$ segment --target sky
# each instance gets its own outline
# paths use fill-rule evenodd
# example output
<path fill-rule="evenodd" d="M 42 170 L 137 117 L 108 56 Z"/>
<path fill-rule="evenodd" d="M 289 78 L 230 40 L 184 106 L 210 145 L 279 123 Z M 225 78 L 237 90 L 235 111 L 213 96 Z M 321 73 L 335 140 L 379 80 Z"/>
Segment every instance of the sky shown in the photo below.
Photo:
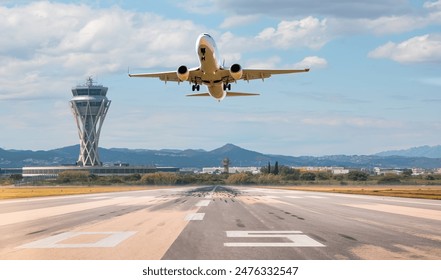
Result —
<path fill-rule="evenodd" d="M 101 131 L 100 146 L 108 148 L 159 149 L 199 149 L 212 150 L 229 143 L 267 154 L 302 155 L 371 154 L 387 150 L 404 149 L 417 146 L 441 144 L 441 0 L 362 0 L 257 0 L 103 1 L 0 1 L 0 148 L 8 149 L 47 150 L 78 144 L 79 140 L 75 122 L 69 106 L 72 87 L 86 82 L 87 77 L 92 76 L 96 82 L 109 88 L 107 96 L 112 101 Z M 186 97 L 192 91 L 189 83 L 164 83 L 157 79 L 129 78 L 127 73 L 166 71 L 175 71 L 180 65 L 195 67 L 199 65 L 195 51 L 195 41 L 200 33 L 210 33 L 215 40 L 227 67 L 237 62 L 244 68 L 283 69 L 311 67 L 310 73 L 273 76 L 267 80 L 239 81 L 231 86 L 234 91 L 261 93 L 261 96 L 227 98 L 218 103 L 214 98 Z"/>

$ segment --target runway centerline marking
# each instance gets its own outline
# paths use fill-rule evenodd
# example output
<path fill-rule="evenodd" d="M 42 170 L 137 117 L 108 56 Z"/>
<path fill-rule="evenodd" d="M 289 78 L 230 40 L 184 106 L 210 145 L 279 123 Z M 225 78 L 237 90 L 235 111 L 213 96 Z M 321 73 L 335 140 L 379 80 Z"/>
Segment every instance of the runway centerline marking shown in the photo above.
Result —
<path fill-rule="evenodd" d="M 185 221 L 204 220 L 203 219 L 205 215 L 205 213 L 192 213 L 188 214 L 185 218 Z"/>
<path fill-rule="evenodd" d="M 299 231 L 226 231 L 227 237 L 232 238 L 281 238 L 288 239 L 288 242 L 232 242 L 224 243 L 224 247 L 327 247 Z"/>
<path fill-rule="evenodd" d="M 199 201 L 196 205 L 198 207 L 204 207 L 209 205 L 211 201 L 212 200 L 203 200 Z"/>
<path fill-rule="evenodd" d="M 17 248 L 31 249 L 40 248 L 42 249 L 47 248 L 109 248 L 117 246 L 120 243 L 135 234 L 137 232 L 131 231 L 127 231 L 123 232 L 67 232 L 63 233 L 33 242 L 23 245 Z M 98 236 L 106 236 L 94 242 L 72 243 L 63 243 L 70 239 L 81 236 L 86 239 L 89 237 Z"/>

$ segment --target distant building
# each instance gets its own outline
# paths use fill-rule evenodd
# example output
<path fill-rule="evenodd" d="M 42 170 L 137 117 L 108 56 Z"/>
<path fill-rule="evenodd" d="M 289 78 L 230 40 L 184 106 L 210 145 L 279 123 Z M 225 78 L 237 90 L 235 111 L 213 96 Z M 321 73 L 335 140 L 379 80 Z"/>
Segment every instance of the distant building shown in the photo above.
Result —
<path fill-rule="evenodd" d="M 139 166 L 98 166 L 90 167 L 68 166 L 54 166 L 52 167 L 22 167 L 22 173 L 23 177 L 57 177 L 61 172 L 68 171 L 86 171 L 93 175 L 106 176 L 121 176 L 135 174 L 142 174 L 160 172 L 178 172 L 180 168 L 171 167 Z"/>
<path fill-rule="evenodd" d="M 0 168 L 0 177 L 5 176 L 3 177 L 7 177 L 13 175 L 21 175 L 22 173 L 22 168 Z"/>
<path fill-rule="evenodd" d="M 388 175 L 386 174 L 401 175 L 403 172 L 403 170 L 399 169 L 388 168 L 384 168 L 374 167 L 374 173 L 377 175 Z"/>
<path fill-rule="evenodd" d="M 260 167 L 229 167 L 228 172 L 229 170 L 229 174 L 242 173 L 246 172 L 250 172 L 253 174 L 259 174 L 260 172 Z M 224 172 L 224 167 L 204 167 L 201 173 L 210 174 L 220 174 Z"/>
<path fill-rule="evenodd" d="M 291 168 L 299 170 L 302 172 L 329 172 L 333 174 L 334 175 L 341 175 L 348 174 L 350 170 L 343 167 L 337 167 L 319 166 L 303 166 L 299 167 L 293 167 Z"/>
<path fill-rule="evenodd" d="M 331 170 L 332 174 L 335 175 L 342 175 L 349 174 L 350 170 L 348 169 L 346 169 L 342 167 L 336 167 L 332 169 Z"/>

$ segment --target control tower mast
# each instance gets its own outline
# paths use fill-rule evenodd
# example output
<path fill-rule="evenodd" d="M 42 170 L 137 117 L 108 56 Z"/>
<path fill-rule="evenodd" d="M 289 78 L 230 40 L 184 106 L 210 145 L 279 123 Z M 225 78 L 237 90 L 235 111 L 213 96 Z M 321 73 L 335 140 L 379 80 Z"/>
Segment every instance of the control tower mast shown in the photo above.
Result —
<path fill-rule="evenodd" d="M 98 149 L 98 145 L 101 128 L 111 102 L 106 96 L 108 88 L 101 85 L 94 85 L 93 82 L 92 77 L 89 77 L 85 85 L 82 85 L 72 88 L 73 97 L 70 102 L 71 108 L 78 128 L 78 132 L 80 140 L 80 153 L 77 165 L 82 166 L 101 166 L 102 164 L 99 158 Z"/>

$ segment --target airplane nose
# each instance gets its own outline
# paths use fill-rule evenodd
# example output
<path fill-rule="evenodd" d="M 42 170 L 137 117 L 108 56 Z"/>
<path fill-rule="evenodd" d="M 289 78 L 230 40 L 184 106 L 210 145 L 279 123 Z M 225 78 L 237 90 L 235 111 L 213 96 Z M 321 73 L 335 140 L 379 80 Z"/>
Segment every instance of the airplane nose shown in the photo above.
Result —
<path fill-rule="evenodd" d="M 198 40 L 198 44 L 200 45 L 204 45 L 206 46 L 208 45 L 210 40 L 208 39 L 212 37 L 207 36 L 207 34 L 201 34 Z"/>

